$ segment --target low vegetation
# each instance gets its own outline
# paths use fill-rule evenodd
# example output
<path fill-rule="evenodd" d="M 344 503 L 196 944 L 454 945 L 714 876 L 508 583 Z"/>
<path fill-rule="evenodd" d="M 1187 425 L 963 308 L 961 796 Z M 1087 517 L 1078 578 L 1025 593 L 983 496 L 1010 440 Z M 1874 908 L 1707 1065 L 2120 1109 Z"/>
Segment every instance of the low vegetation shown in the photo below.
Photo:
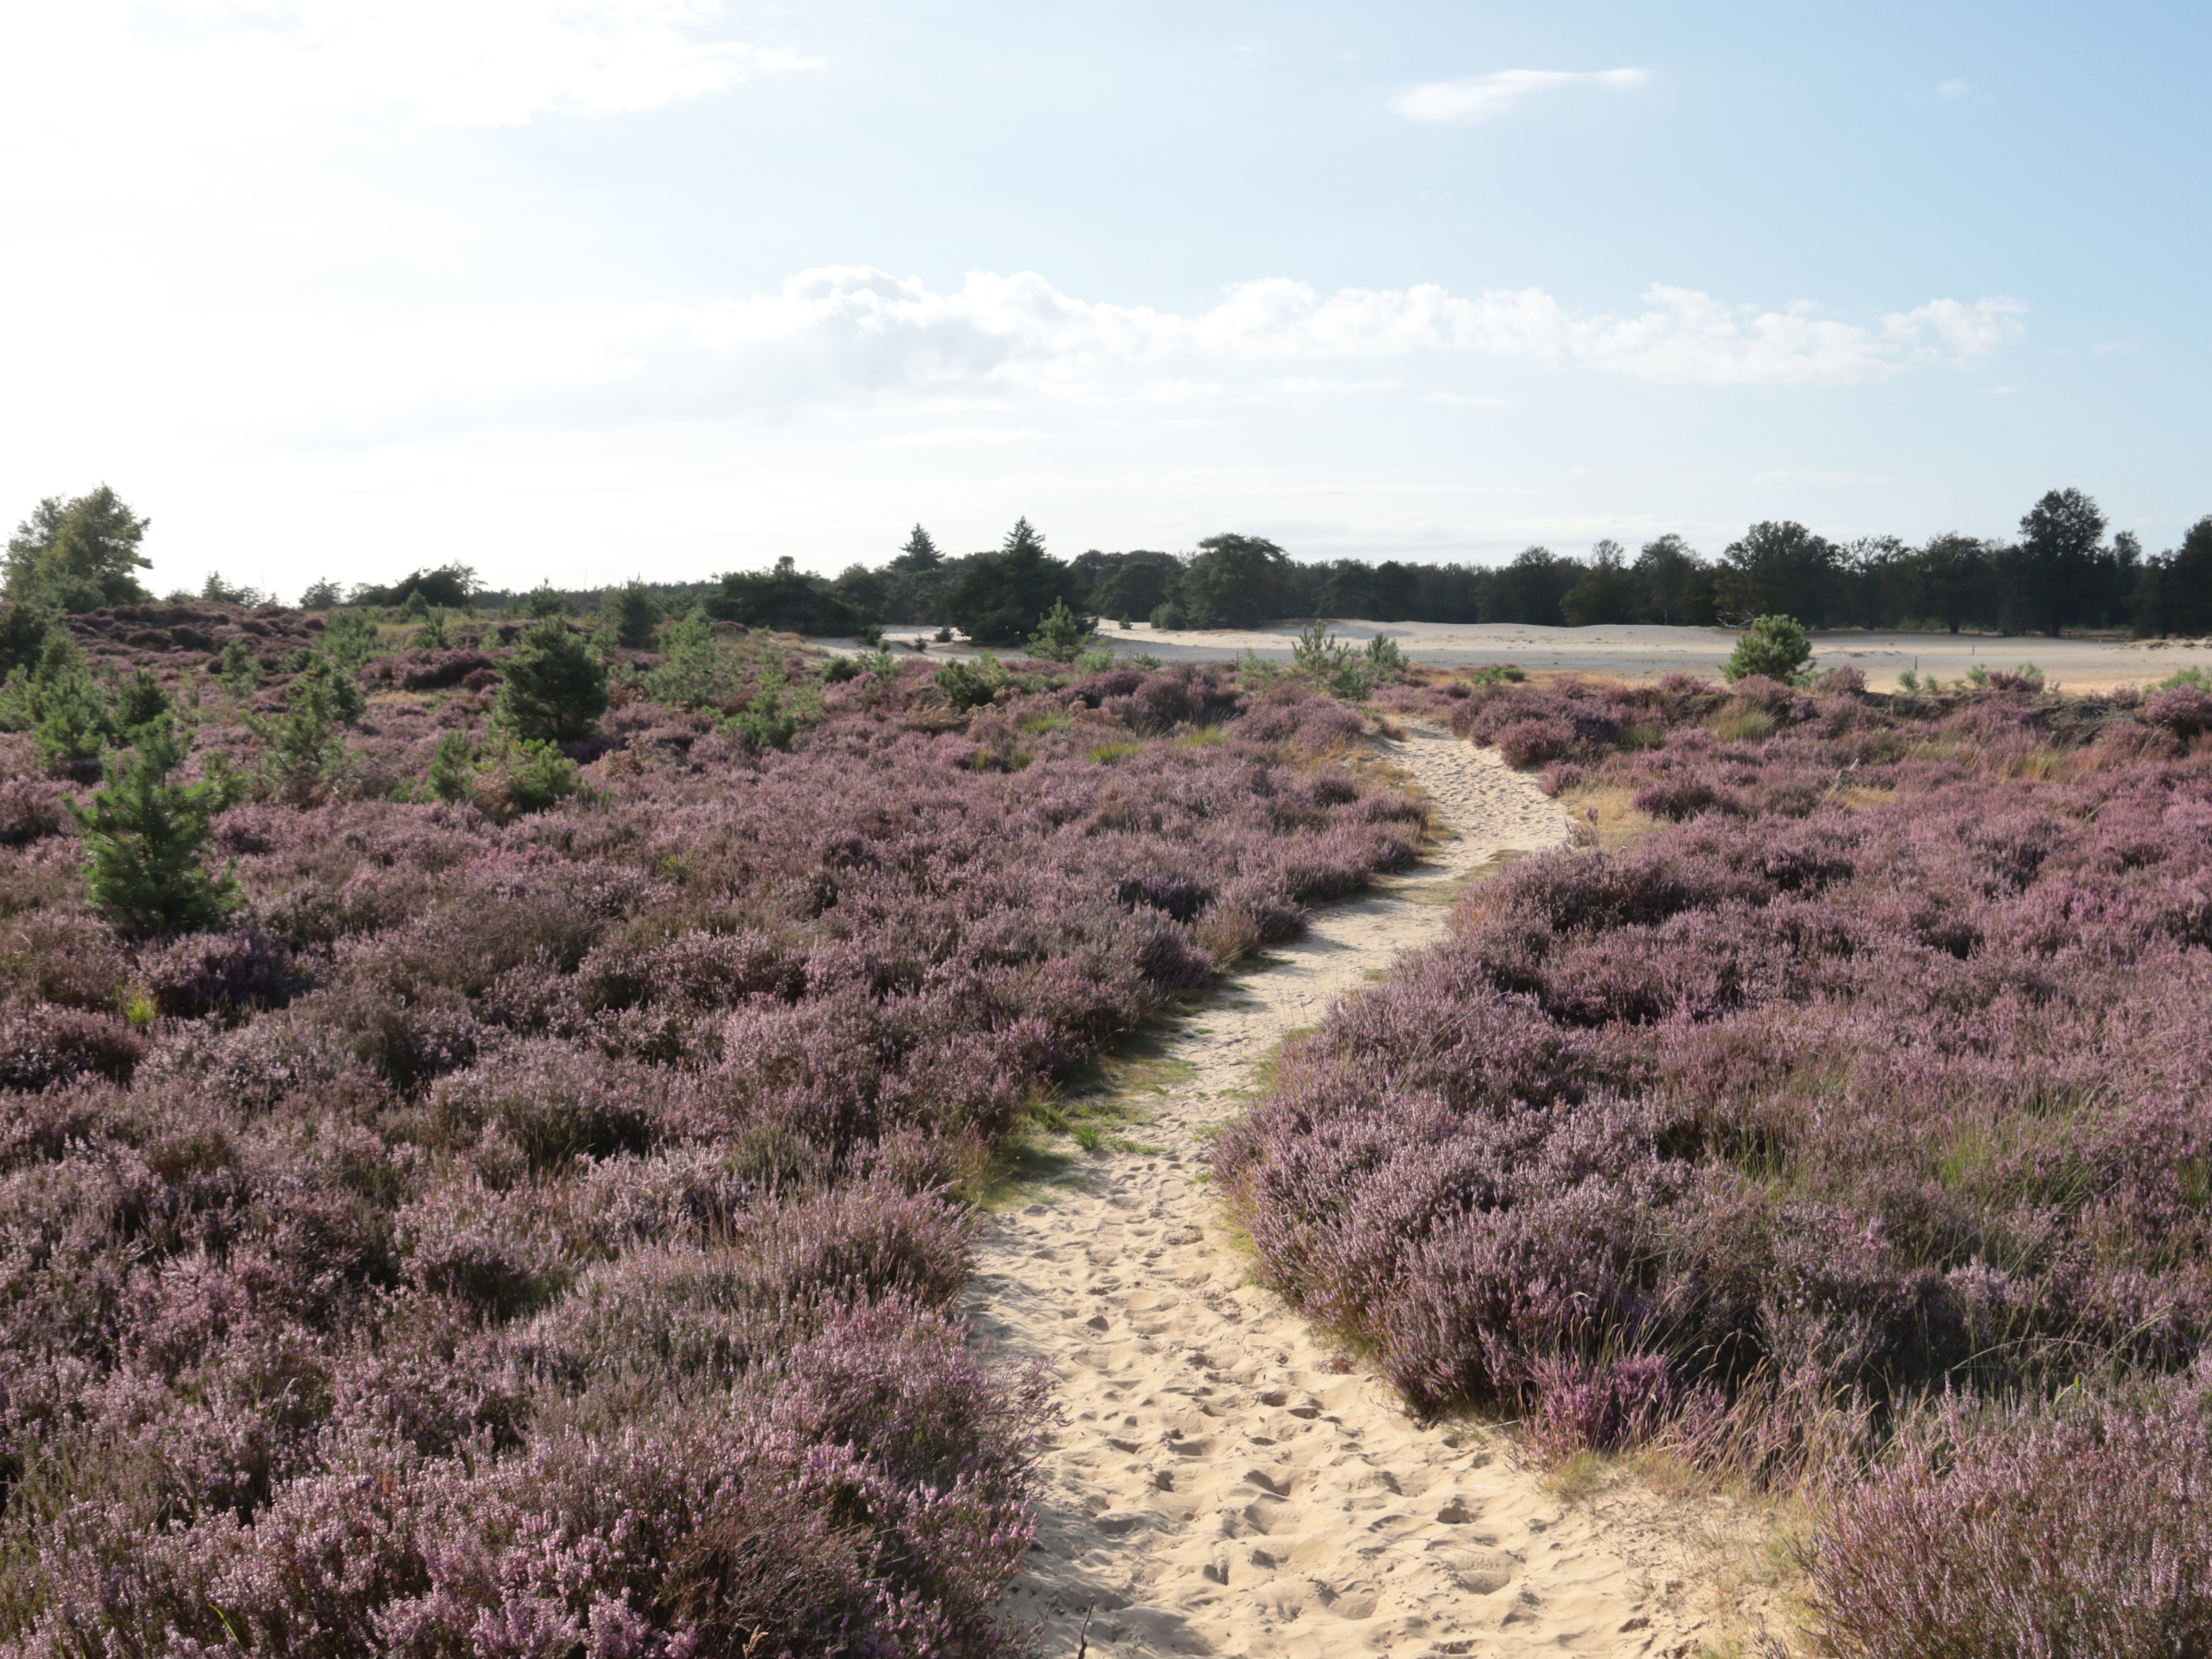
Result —
<path fill-rule="evenodd" d="M 948 698 L 927 659 L 879 660 L 836 684 L 794 640 L 693 618 L 662 626 L 646 651 L 550 614 L 528 624 L 282 612 L 200 603 L 91 609 L 62 624 L 18 606 L 0 612 L 0 640 L 25 631 L 0 735 L 0 1652 L 18 1654 L 1001 1655 L 1023 1646 L 998 1605 L 1031 1536 L 1030 1466 L 1054 1409 L 1041 1371 L 986 1365 L 947 1309 L 966 1276 L 973 1199 L 1062 1076 L 1329 898 L 1410 858 L 1423 810 L 1330 759 L 1361 718 L 1301 682 L 1244 688 L 1230 669 L 1100 672 L 1016 659 Z"/>
<path fill-rule="evenodd" d="M 1373 1357 L 1421 1413 L 1504 1402 L 1550 1456 L 1656 1442 L 1751 1480 L 1827 1492 L 1830 1521 L 1807 1547 L 1812 1642 L 1851 1654 L 2194 1652 L 2212 1614 L 2201 1535 L 2212 1218 L 2212 698 L 2193 688 L 2061 700 L 2027 682 L 1870 700 L 1845 671 L 1811 694 L 1752 674 L 1724 690 L 1678 677 L 1650 688 L 1454 684 L 1392 697 L 1438 710 L 1562 794 L 1628 792 L 1648 831 L 1631 844 L 1528 858 L 1467 891 L 1447 944 L 1338 1010 L 1288 1054 L 1263 1105 L 1219 1144 L 1217 1170 L 1273 1284 Z"/>

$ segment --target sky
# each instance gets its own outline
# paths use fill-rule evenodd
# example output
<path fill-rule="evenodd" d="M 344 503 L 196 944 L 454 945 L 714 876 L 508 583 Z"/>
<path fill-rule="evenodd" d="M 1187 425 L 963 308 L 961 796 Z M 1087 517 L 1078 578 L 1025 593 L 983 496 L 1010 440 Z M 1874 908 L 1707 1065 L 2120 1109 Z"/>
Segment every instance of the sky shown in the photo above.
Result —
<path fill-rule="evenodd" d="M 366 582 L 457 559 L 497 587 L 699 578 L 789 557 L 823 572 L 890 557 L 917 521 L 949 552 L 990 547 L 1026 514 L 1055 550 L 1189 547 L 1223 530 L 1270 536 L 1296 557 L 1499 560 L 1535 542 L 1571 553 L 1677 531 L 1711 554 L 1759 518 L 1794 517 L 1830 535 L 2006 534 L 2043 489 L 2079 486 L 2156 551 L 2212 509 L 2210 103 L 2200 94 L 2212 17 L 2203 6 L 1251 4 L 748 4 L 735 0 L 74 0 L 6 8 L 0 29 L 0 521 L 106 481 L 149 518 L 154 587 L 196 586 L 209 570 L 292 599 L 313 578 Z"/>

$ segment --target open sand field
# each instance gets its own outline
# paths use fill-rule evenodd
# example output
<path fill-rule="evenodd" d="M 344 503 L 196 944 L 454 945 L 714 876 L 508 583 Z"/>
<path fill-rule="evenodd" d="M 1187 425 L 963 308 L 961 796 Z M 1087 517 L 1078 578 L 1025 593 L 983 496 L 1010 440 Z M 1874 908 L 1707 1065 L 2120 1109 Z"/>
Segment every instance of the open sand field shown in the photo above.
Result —
<path fill-rule="evenodd" d="M 1443 666 L 1510 661 L 1527 670 L 1565 670 L 1633 681 L 1651 680 L 1672 671 L 1715 677 L 1736 638 L 1731 630 L 1649 625 L 1554 628 L 1530 625 L 1389 623 L 1347 620 L 1329 624 L 1338 637 L 1356 645 L 1382 633 L 1416 662 Z M 1950 680 L 1962 678 L 1974 664 L 2006 669 L 2031 661 L 2060 687 L 2083 692 L 2153 682 L 2189 664 L 2212 671 L 2212 640 L 2135 641 L 1841 631 L 1814 635 L 1816 668 L 1848 663 L 1861 669 L 1873 690 L 1895 690 L 1899 673 L 1908 669 Z M 1239 657 L 1248 649 L 1269 660 L 1288 660 L 1300 624 L 1287 622 L 1248 630 L 1161 631 L 1141 623 L 1125 631 L 1109 623 L 1102 635 L 1122 653 L 1147 653 L 1167 662 Z M 895 641 L 927 631 L 893 629 Z M 821 642 L 849 652 L 850 641 Z"/>
<path fill-rule="evenodd" d="M 1441 665 L 1510 661 L 1527 670 L 1571 670 L 1633 681 L 1653 679 L 1671 671 L 1714 677 L 1730 653 L 1735 634 L 1726 629 L 1636 625 L 1558 628 L 1507 624 L 1430 624 L 1343 621 L 1329 625 L 1344 641 L 1362 644 L 1377 633 L 1391 637 L 1409 659 Z M 1814 634 L 1815 668 L 1850 663 L 1865 675 L 1870 689 L 1893 690 L 1903 669 L 1957 680 L 1976 663 L 2004 669 L 2031 661 L 2060 687 L 2084 691 L 2149 683 L 2192 663 L 2212 672 L 2212 640 L 2159 641 L 1842 631 Z M 1127 631 L 1110 626 L 1104 630 L 1118 650 L 1173 660 L 1240 656 L 1250 648 L 1265 658 L 1288 659 L 1300 625 L 1285 623 L 1248 631 L 1159 631 L 1141 623 Z"/>
<path fill-rule="evenodd" d="M 1323 1659 L 1340 1654 L 1688 1653 L 1713 1634 L 1679 1515 L 1626 1486 L 1575 1503 L 1508 1459 L 1504 1435 L 1463 1421 L 1423 1429 L 1406 1416 L 1394 1392 L 1248 1277 L 1250 1259 L 1226 1230 L 1203 1162 L 1208 1132 L 1246 1107 L 1277 1045 L 1409 951 L 1439 938 L 1460 883 L 1504 853 L 1558 845 L 1568 833 L 1562 810 L 1499 759 L 1433 728 L 1417 728 L 1384 750 L 1434 804 L 1446 836 L 1422 868 L 1362 898 L 1318 910 L 1303 937 L 1281 947 L 1173 1030 L 1152 1072 L 1158 1091 L 1124 1150 L 1100 1150 L 1029 1193 L 988 1227 L 964 1310 L 1002 1356 L 1044 1359 L 1059 1375 L 1067 1421 L 1048 1458 L 1039 1542 L 1012 1594 L 1011 1614 L 1045 1622 L 1045 1653 L 1062 1659 L 1083 1646 L 1101 1659 L 1189 1653 Z"/>

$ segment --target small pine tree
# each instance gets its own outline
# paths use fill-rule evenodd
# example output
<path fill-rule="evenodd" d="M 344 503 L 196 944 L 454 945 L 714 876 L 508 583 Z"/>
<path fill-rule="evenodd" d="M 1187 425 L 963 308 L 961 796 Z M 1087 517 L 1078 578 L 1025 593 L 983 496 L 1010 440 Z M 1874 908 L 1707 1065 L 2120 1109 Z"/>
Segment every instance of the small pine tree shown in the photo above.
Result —
<path fill-rule="evenodd" d="M 427 781 L 430 793 L 440 801 L 455 802 L 468 799 L 473 792 L 476 754 L 475 747 L 465 733 L 448 732 L 441 736 L 435 747 Z"/>
<path fill-rule="evenodd" d="M 654 700 L 665 704 L 695 709 L 725 701 L 732 689 L 732 677 L 712 621 L 696 606 L 682 618 L 662 633 L 663 662 L 647 677 L 647 688 Z"/>
<path fill-rule="evenodd" d="M 318 671 L 300 674 L 286 692 L 291 707 L 283 721 L 272 726 L 256 721 L 248 724 L 265 745 L 262 766 L 263 787 L 274 797 L 300 806 L 317 805 L 328 797 L 346 771 L 351 759 L 339 731 L 338 686 L 347 687 L 358 700 L 361 693 L 348 681 L 331 676 L 321 664 Z"/>
<path fill-rule="evenodd" d="M 1751 675 L 1763 676 L 1787 683 L 1799 675 L 1813 654 L 1806 629 L 1791 617 L 1774 615 L 1757 618 L 1738 639 L 1729 659 L 1722 670 L 1724 679 L 1730 683 Z"/>
<path fill-rule="evenodd" d="M 334 614 L 330 618 L 321 642 L 321 651 L 337 669 L 349 677 L 380 651 L 380 637 L 376 623 L 362 611 L 344 610 Z"/>
<path fill-rule="evenodd" d="M 653 643 L 654 630 L 662 618 L 662 607 L 649 588 L 636 577 L 607 594 L 602 608 L 618 643 L 626 650 L 649 650 Z"/>
<path fill-rule="evenodd" d="M 553 806 L 574 793 L 579 768 L 548 742 L 523 738 L 509 729 L 495 724 L 488 732 L 470 787 L 477 807 L 501 823 Z"/>
<path fill-rule="evenodd" d="M 608 702 L 606 669 L 584 637 L 571 632 L 562 619 L 550 616 L 524 630 L 505 667 L 500 697 L 500 714 L 523 739 L 536 741 L 566 742 L 590 735 Z"/>
<path fill-rule="evenodd" d="M 94 681 L 81 653 L 65 629 L 56 628 L 48 634 L 35 665 L 11 674 L 0 697 L 0 729 L 29 731 L 42 760 L 51 771 L 63 773 L 97 759 L 117 735 L 113 714 Z"/>
<path fill-rule="evenodd" d="M 141 666 L 119 688 L 113 704 L 114 723 L 125 734 L 160 719 L 171 712 L 171 700 L 151 670 Z"/>
<path fill-rule="evenodd" d="M 43 653 L 48 637 L 60 626 L 54 613 L 38 605 L 18 601 L 0 608 L 0 679 L 19 669 L 34 669 Z"/>
<path fill-rule="evenodd" d="M 523 616 L 533 618 L 564 618 L 570 614 L 571 606 L 566 595 L 552 588 L 548 581 L 543 582 L 526 595 L 521 606 Z"/>
<path fill-rule="evenodd" d="M 233 639 L 225 645 L 216 677 L 234 697 L 249 698 L 258 684 L 261 669 L 259 658 L 241 640 Z"/>
<path fill-rule="evenodd" d="M 1065 598 L 1057 598 L 1051 610 L 1041 617 L 1037 631 L 1030 636 L 1028 648 L 1034 657 L 1064 663 L 1075 662 L 1095 637 L 1096 619 L 1072 612 Z"/>
<path fill-rule="evenodd" d="M 229 874 L 211 878 L 201 863 L 213 818 L 225 803 L 220 783 L 213 779 L 184 786 L 171 778 L 190 749 L 172 721 L 165 719 L 140 729 L 134 750 L 110 763 L 107 785 L 94 792 L 89 807 L 68 804 L 85 839 L 88 894 L 92 903 L 130 932 L 182 932 L 218 923 L 236 902 L 236 885 Z"/>

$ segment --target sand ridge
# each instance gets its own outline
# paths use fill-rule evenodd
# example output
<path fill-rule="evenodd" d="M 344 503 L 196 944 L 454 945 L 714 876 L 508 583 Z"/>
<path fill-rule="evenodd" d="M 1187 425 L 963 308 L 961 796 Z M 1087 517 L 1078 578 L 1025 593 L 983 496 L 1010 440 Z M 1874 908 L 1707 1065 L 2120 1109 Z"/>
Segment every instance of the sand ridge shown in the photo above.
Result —
<path fill-rule="evenodd" d="M 1443 933 L 1452 885 L 1501 853 L 1559 845 L 1568 833 L 1562 810 L 1498 757 L 1430 726 L 1381 746 L 1431 802 L 1448 837 L 1411 878 L 1315 912 L 1307 934 L 1206 1006 L 1168 1044 L 1179 1076 L 1136 1137 L 1158 1151 L 1103 1152 L 985 1229 L 964 1308 L 980 1337 L 1007 1358 L 1044 1357 L 1059 1374 L 1066 1421 L 1046 1459 L 1038 1544 L 1011 1593 L 1012 1616 L 1043 1622 L 1045 1653 L 1073 1656 L 1084 1643 L 1101 1659 L 1193 1653 L 1242 1655 L 1690 1653 L 1701 1622 L 1679 1596 L 1687 1552 L 1649 1503 L 1630 1497 L 1596 1507 L 1569 1504 L 1505 1456 L 1501 1436 L 1462 1423 L 1420 1429 L 1384 1382 L 1346 1362 L 1277 1296 L 1253 1285 L 1205 1176 L 1205 1132 L 1248 1108 L 1258 1065 L 1288 1032 L 1314 1024 L 1334 1000 Z"/>

